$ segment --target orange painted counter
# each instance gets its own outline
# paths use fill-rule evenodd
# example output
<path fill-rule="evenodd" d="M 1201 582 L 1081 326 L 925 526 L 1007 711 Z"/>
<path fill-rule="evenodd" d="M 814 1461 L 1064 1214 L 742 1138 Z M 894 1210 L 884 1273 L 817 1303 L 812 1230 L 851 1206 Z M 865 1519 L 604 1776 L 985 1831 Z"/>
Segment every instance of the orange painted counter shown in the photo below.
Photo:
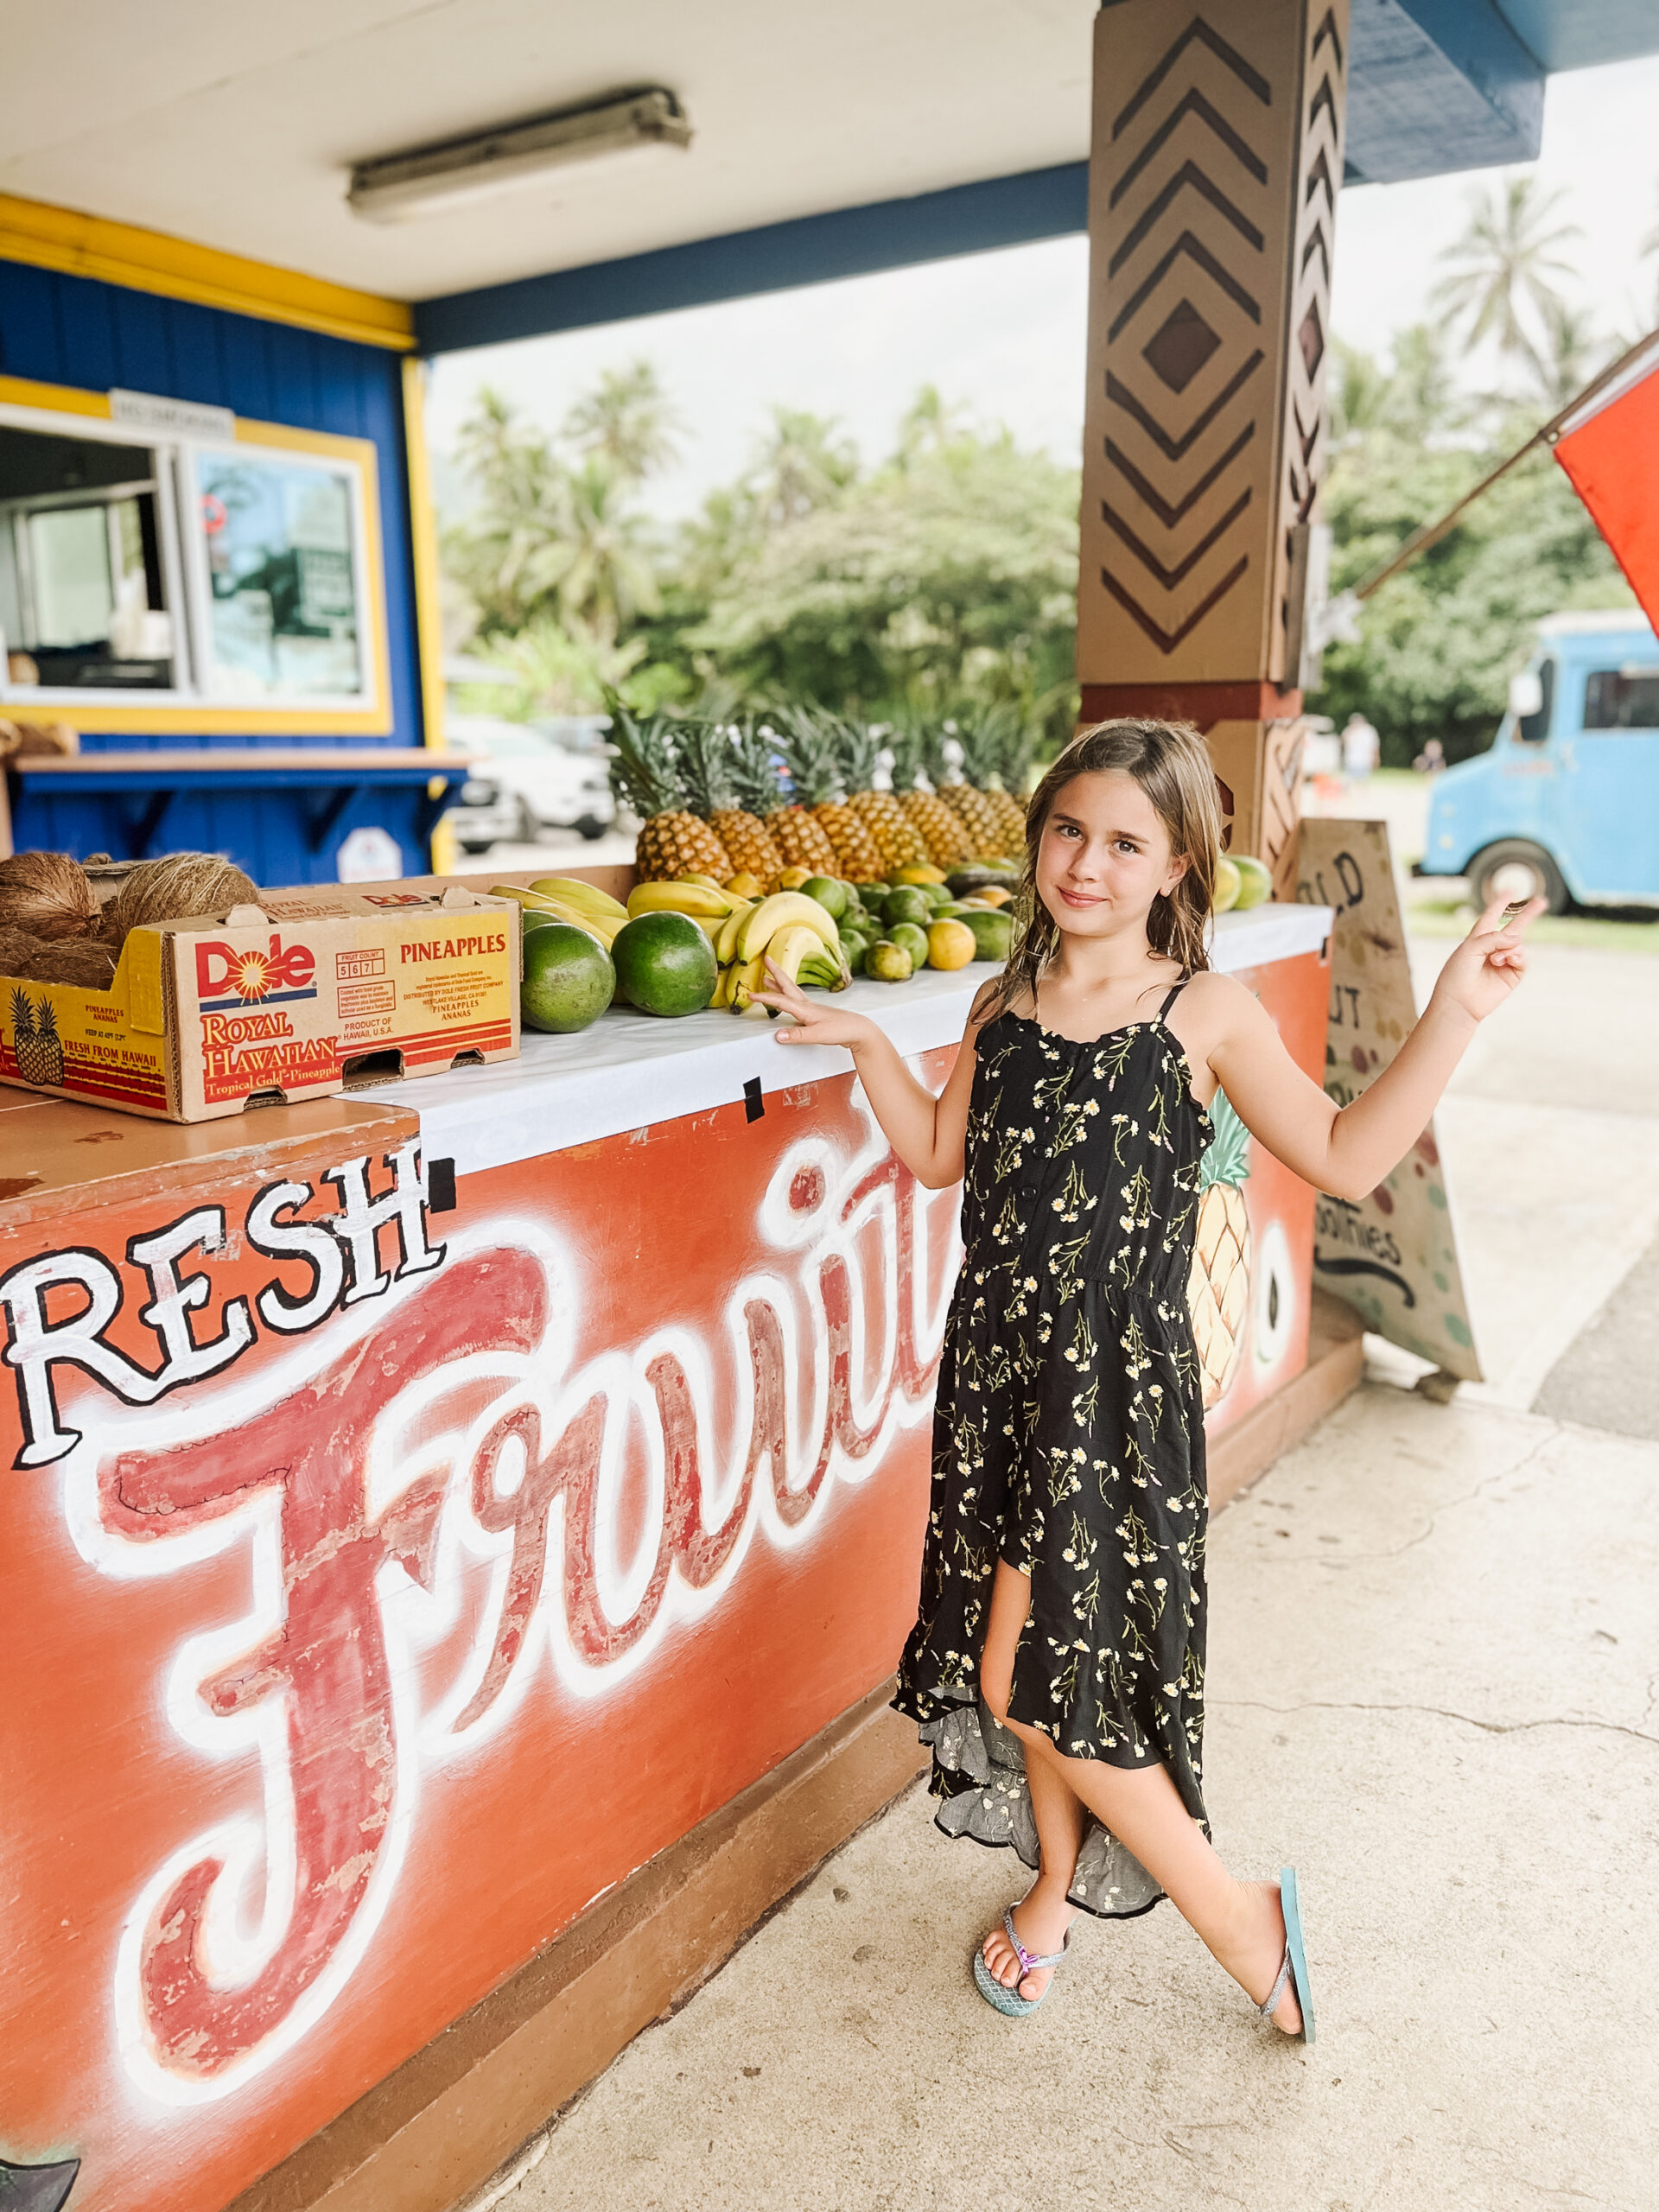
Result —
<path fill-rule="evenodd" d="M 890 1674 L 912 1614 L 925 1505 L 932 1375 L 957 1261 L 957 1192 L 924 1192 L 890 1155 L 839 1052 L 779 1050 L 766 1028 L 715 1013 L 667 1025 L 619 1013 L 576 1039 L 530 1039 L 519 1062 L 198 1128 L 171 1128 L 6 1093 L 0 1106 L 0 1294 L 9 1327 L 0 1434 L 0 1630 L 6 1653 L 0 2011 L 0 2158 L 22 2169 L 72 2162 L 71 2212 L 214 2212 L 556 1937 L 586 1906 L 784 1759 Z M 1313 1193 L 1259 1154 L 1247 1185 L 1248 1317 L 1236 1373 L 1211 1421 L 1220 1429 L 1301 1366 L 1306 1345 Z M 1325 910 L 1280 906 L 1223 920 L 1216 960 L 1247 977 L 1316 1078 L 1325 1030 Z M 979 973 L 853 988 L 936 1087 L 946 1075 Z"/>

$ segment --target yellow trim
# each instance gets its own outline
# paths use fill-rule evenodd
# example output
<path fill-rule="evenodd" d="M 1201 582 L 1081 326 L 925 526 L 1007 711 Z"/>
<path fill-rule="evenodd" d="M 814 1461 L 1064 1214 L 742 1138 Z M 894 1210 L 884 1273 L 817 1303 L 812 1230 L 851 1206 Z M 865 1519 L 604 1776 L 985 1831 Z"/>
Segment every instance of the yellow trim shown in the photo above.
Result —
<path fill-rule="evenodd" d="M 216 709 L 193 705 L 165 709 L 104 708 L 61 703 L 40 709 L 42 720 L 70 722 L 78 732 L 102 734 L 156 734 L 248 735 L 388 735 L 393 731 L 391 713 L 374 710 L 280 712 L 269 709 Z M 14 696 L 3 710 L 12 715 L 28 717 L 26 704 Z"/>
<path fill-rule="evenodd" d="M 218 708 L 209 705 L 108 706 L 66 701 L 41 707 L 42 715 L 98 734 L 189 734 L 388 736 L 394 731 L 377 448 L 372 441 L 235 417 L 236 442 L 352 461 L 361 472 L 365 611 L 372 629 L 366 658 L 376 695 L 369 705 L 344 710 Z M 105 394 L 0 376 L 0 404 L 109 420 L 111 410 Z M 24 699 L 0 700 L 0 712 L 27 712 Z"/>
<path fill-rule="evenodd" d="M 0 257 L 315 330 L 344 339 L 406 352 L 415 348 L 412 311 L 407 304 L 148 230 L 0 193 Z"/>
<path fill-rule="evenodd" d="M 424 421 L 425 363 L 407 356 L 401 364 L 413 585 L 423 743 L 429 749 L 446 750 L 441 575 L 435 514 L 432 496 Z M 459 857 L 453 830 L 442 817 L 434 825 L 430 843 L 430 867 L 435 875 L 455 873 Z"/>
<path fill-rule="evenodd" d="M 0 404 L 55 413 L 75 414 L 107 420 L 111 416 L 111 404 L 106 393 L 8 377 L 0 376 Z"/>
<path fill-rule="evenodd" d="M 429 748 L 445 750 L 441 569 L 424 423 L 424 363 L 407 357 L 402 365 L 415 608 L 417 632 L 424 744 Z"/>

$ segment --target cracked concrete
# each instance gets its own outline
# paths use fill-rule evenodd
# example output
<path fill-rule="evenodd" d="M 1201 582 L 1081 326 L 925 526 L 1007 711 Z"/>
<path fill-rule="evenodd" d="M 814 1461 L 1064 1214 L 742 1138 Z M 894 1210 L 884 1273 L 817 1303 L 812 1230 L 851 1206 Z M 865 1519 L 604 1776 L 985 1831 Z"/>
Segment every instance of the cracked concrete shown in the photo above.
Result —
<path fill-rule="evenodd" d="M 1264 1875 L 1293 1859 L 1301 1872 L 1321 2034 L 1311 2050 L 1267 2031 L 1169 1906 L 1118 1926 L 1084 1921 L 1043 2011 L 1021 2024 L 995 2016 L 972 1990 L 969 1953 L 1027 1878 L 1008 1855 L 945 1841 L 918 1787 L 846 1847 L 679 2012 L 645 2032 L 534 2149 L 539 2162 L 498 2200 L 510 2212 L 1514 2212 L 1518 2205 L 1659 2212 L 1652 2149 L 1659 2076 L 1659 1443 L 1597 1399 L 1584 1331 L 1659 1230 L 1659 1185 L 1630 1172 L 1659 1098 L 1654 964 L 1542 947 L 1527 988 L 1528 1020 L 1504 1014 L 1483 1032 L 1440 1117 L 1489 1382 L 1444 1406 L 1375 1380 L 1217 1519 L 1211 1541 L 1207 1796 L 1219 1847 L 1239 1873 Z M 1525 1410 L 1574 1340 L 1573 1397 Z M 1385 1369 L 1408 1384 L 1422 1366 L 1399 1355 Z"/>

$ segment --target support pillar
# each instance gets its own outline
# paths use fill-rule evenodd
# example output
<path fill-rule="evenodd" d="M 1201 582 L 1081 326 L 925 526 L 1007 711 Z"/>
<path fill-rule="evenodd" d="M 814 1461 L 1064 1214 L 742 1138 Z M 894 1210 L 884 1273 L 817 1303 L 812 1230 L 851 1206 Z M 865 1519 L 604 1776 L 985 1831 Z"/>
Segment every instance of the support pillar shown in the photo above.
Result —
<path fill-rule="evenodd" d="M 1330 289 L 1337 195 L 1342 182 L 1349 0 L 1203 0 L 1190 16 L 1163 0 L 1105 0 L 1096 19 L 1090 197 L 1090 277 L 1077 645 L 1084 720 L 1138 713 L 1192 721 L 1204 730 L 1230 803 L 1230 845 L 1268 862 L 1279 895 L 1294 896 L 1301 743 L 1302 623 L 1315 503 L 1325 459 Z"/>

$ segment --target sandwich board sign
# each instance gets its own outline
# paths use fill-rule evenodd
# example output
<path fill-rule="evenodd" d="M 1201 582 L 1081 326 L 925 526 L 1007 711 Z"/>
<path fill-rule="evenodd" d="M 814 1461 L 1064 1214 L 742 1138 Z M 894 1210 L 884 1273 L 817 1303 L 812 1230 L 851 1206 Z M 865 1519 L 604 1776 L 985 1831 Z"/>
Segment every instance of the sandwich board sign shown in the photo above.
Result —
<path fill-rule="evenodd" d="M 1454 1220 L 1446 1173 L 1432 1120 L 1402 1161 L 1357 1204 L 1320 1194 L 1316 1204 L 1314 1282 L 1355 1307 L 1367 1327 L 1462 1381 L 1482 1380 L 1459 1259 Z M 1359 1096 L 1392 1060 L 1417 1018 L 1386 823 L 1307 817 L 1301 822 L 1297 899 L 1330 906 L 1334 912 L 1325 1082 L 1325 1093 L 1340 1107 Z"/>

